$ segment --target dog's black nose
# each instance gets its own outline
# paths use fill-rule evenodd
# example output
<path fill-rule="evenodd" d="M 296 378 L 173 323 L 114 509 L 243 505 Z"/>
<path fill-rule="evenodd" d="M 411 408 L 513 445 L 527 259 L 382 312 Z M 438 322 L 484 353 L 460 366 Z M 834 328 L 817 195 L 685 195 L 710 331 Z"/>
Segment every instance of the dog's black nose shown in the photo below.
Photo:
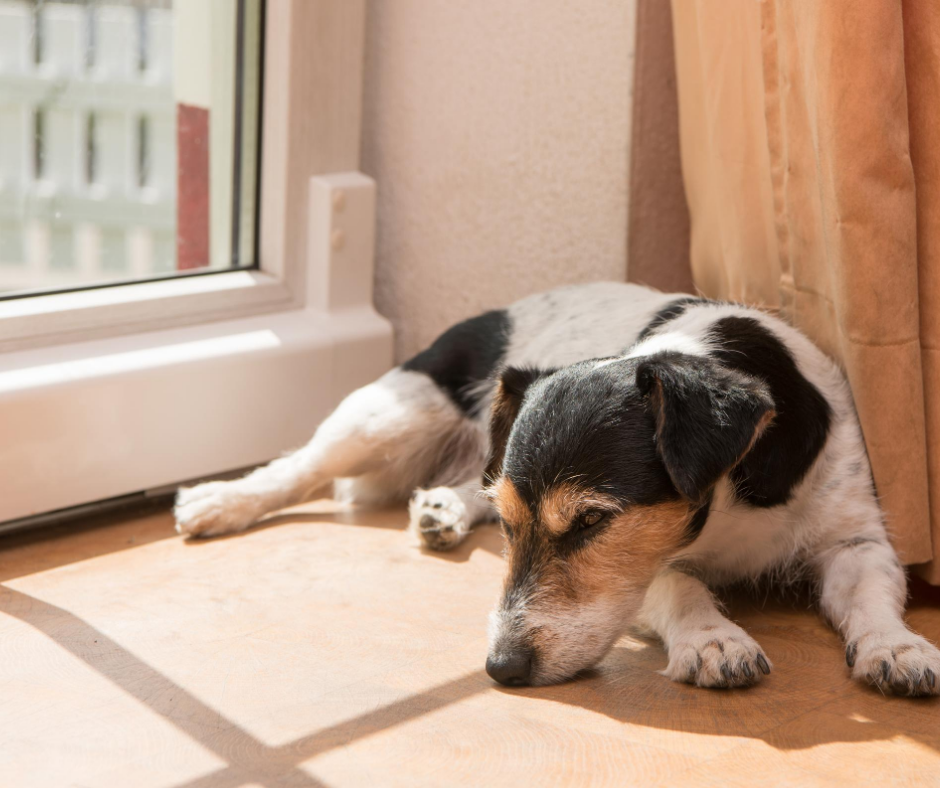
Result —
<path fill-rule="evenodd" d="M 512 651 L 504 651 L 497 654 L 488 656 L 486 663 L 486 671 L 494 680 L 506 686 L 521 686 L 526 684 L 530 681 L 533 660 L 531 651 L 526 648 Z"/>

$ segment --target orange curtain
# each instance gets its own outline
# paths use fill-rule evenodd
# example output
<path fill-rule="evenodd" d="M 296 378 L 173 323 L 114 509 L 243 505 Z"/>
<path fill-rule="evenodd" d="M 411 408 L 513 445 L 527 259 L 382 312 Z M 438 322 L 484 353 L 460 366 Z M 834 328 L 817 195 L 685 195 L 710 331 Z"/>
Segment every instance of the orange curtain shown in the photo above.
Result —
<path fill-rule="evenodd" d="M 923 0 L 857 0 L 845 3 L 787 0 L 672 0 L 682 165 L 691 219 L 691 265 L 696 286 L 707 295 L 775 307 L 844 365 L 855 397 L 875 477 L 894 542 L 903 559 L 933 583 L 940 579 L 940 480 L 940 186 L 940 146 L 931 134 L 940 127 L 940 3 Z"/>

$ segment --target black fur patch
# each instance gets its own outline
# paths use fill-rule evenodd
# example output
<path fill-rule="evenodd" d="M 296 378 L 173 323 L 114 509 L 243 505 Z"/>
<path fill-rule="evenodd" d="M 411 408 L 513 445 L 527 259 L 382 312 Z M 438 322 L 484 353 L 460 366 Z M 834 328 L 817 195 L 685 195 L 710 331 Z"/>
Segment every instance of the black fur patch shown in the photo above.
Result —
<path fill-rule="evenodd" d="M 774 420 L 744 459 L 730 473 L 739 499 L 753 506 L 770 507 L 786 503 L 823 448 L 829 431 L 831 416 L 830 406 L 823 396 L 800 372 L 791 354 L 782 342 L 755 319 L 748 317 L 727 317 L 716 321 L 709 331 L 710 337 L 717 347 L 711 354 L 726 366 L 764 381 L 769 388 L 777 414 Z"/>
<path fill-rule="evenodd" d="M 766 386 L 756 378 L 727 367 L 714 359 L 669 351 L 663 351 L 640 359 L 636 381 L 639 392 L 648 397 L 649 409 L 656 419 L 656 439 L 660 456 L 676 487 L 688 500 L 702 505 L 716 483 L 748 450 L 762 421 L 774 410 L 774 403 Z"/>
<path fill-rule="evenodd" d="M 511 320 L 506 310 L 494 310 L 464 321 L 450 328 L 437 338 L 431 346 L 403 364 L 401 369 L 427 374 L 455 403 L 463 412 L 469 414 L 479 405 L 481 395 L 473 390 L 475 385 L 493 377 L 505 354 L 511 331 Z"/>
<path fill-rule="evenodd" d="M 708 519 L 710 513 L 711 499 L 710 495 L 705 501 L 695 512 L 689 522 L 687 529 L 689 543 L 693 542 L 701 533 Z"/>
<path fill-rule="evenodd" d="M 563 557 L 574 554 L 606 531 L 612 522 L 613 516 L 609 515 L 599 525 L 586 529 L 574 527 L 562 534 L 557 543 L 558 554 Z"/>
<path fill-rule="evenodd" d="M 510 433 L 502 470 L 534 512 L 540 499 L 556 484 L 569 482 L 610 495 L 625 505 L 651 505 L 680 499 L 656 450 L 654 442 L 655 422 L 635 384 L 637 359 L 623 359 L 597 368 L 597 360 L 577 363 L 536 380 L 530 387 Z"/>
<path fill-rule="evenodd" d="M 527 389 L 540 377 L 554 373 L 556 369 L 541 370 L 534 368 L 519 368 L 510 366 L 503 370 L 491 407 L 490 422 L 490 453 L 483 474 L 484 483 L 489 485 L 494 483 L 501 472 L 506 445 L 513 425 L 517 417 Z"/>
<path fill-rule="evenodd" d="M 705 298 L 690 297 L 674 300 L 658 311 L 640 333 L 637 338 L 637 342 L 644 340 L 648 337 L 657 329 L 664 324 L 677 318 L 683 314 L 688 307 L 695 305 L 715 303 Z"/>
<path fill-rule="evenodd" d="M 878 539 L 862 537 L 856 537 L 845 540 L 842 540 L 837 543 L 840 548 L 845 549 L 853 548 L 870 545 L 872 544 L 884 546 L 884 542 Z"/>

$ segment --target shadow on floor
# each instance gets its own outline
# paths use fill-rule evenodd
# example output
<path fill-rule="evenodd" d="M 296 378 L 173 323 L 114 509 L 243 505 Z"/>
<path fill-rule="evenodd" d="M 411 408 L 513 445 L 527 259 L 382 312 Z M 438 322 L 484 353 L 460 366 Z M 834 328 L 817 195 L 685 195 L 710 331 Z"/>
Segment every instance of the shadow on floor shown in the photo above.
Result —
<path fill-rule="evenodd" d="M 169 501 L 158 505 L 148 505 L 132 511 L 125 510 L 108 514 L 84 516 L 62 524 L 0 536 L 0 583 L 169 538 L 180 538 L 173 529 Z M 388 510 L 347 507 L 326 498 L 267 518 L 250 529 L 248 533 L 290 524 L 305 523 L 338 523 L 361 527 L 403 531 L 407 526 L 407 514 L 402 509 L 400 517 L 390 518 Z M 464 542 L 452 551 L 444 553 L 422 550 L 427 556 L 443 560 L 461 562 L 468 560 L 476 549 L 482 549 L 495 555 L 502 555 L 502 537 L 498 528 L 492 525 L 477 526 Z M 193 547 L 216 541 L 239 538 L 241 533 L 207 539 L 189 539 L 184 543 Z"/>
<path fill-rule="evenodd" d="M 879 741 L 903 734 L 935 750 L 940 750 L 940 701 L 886 698 L 849 680 L 838 637 L 816 621 L 805 600 L 760 605 L 732 601 L 730 614 L 758 638 L 776 665 L 770 678 L 750 690 L 704 690 L 672 683 L 657 673 L 667 662 L 658 642 L 635 640 L 616 646 L 598 669 L 573 682 L 547 687 L 508 690 L 495 686 L 481 669 L 279 746 L 266 745 L 94 627 L 68 611 L 16 590 L 0 585 L 0 612 L 26 623 L 226 762 L 225 767 L 174 788 L 224 788 L 253 783 L 263 786 L 294 785 L 306 788 L 323 785 L 297 766 L 310 758 L 446 707 L 474 695 L 501 692 L 517 698 L 521 712 L 530 698 L 586 709 L 625 724 L 676 732 L 761 739 L 779 750 L 802 749 L 826 743 Z M 0 556 L 0 581 L 175 536 L 165 512 L 126 523 L 97 517 L 93 527 L 63 526 L 58 539 L 31 533 L 4 539 Z M 288 524 L 333 522 L 369 528 L 405 530 L 407 514 L 390 518 L 388 511 L 342 510 L 330 502 L 319 502 L 267 519 L 258 529 Z M 466 562 L 476 549 L 501 555 L 503 538 L 496 527 L 484 525 L 451 553 L 427 553 L 431 559 Z M 912 616 L 935 611 L 940 592 L 915 581 Z M 827 724 L 807 724 L 800 736 L 780 736 L 779 729 L 791 720 L 811 719 L 826 712 Z M 40 540 L 48 549 L 28 551 Z M 923 633 L 936 639 L 940 631 Z"/>
<path fill-rule="evenodd" d="M 224 717 L 103 633 L 66 610 L 10 588 L 0 586 L 0 612 L 18 619 L 38 630 L 155 713 L 228 763 L 226 767 L 176 787 L 181 788 L 220 788 L 254 783 L 265 786 L 285 785 L 315 788 L 323 784 L 296 767 L 303 761 L 356 739 L 434 711 L 489 687 L 489 679 L 480 671 L 436 687 L 416 697 L 410 697 L 316 732 L 281 746 L 271 747 L 259 741 L 238 725 Z"/>
<path fill-rule="evenodd" d="M 215 542 L 238 538 L 245 534 L 287 525 L 303 523 L 336 523 L 358 527 L 405 531 L 408 523 L 407 513 L 402 509 L 400 518 L 389 519 L 389 509 L 376 509 L 347 507 L 328 500 L 324 500 L 297 510 L 290 510 L 267 517 L 244 532 L 207 538 L 192 538 L 185 540 L 185 544 L 192 547 Z M 462 543 L 450 551 L 441 552 L 420 548 L 422 553 L 431 558 L 460 563 L 467 561 L 475 550 L 481 549 L 498 556 L 503 555 L 503 537 L 498 525 L 489 523 L 476 526 Z"/>
<path fill-rule="evenodd" d="M 167 518 L 168 504 L 157 506 L 149 505 L 130 512 L 126 510 L 100 515 L 89 515 L 62 524 L 0 536 L 0 582 L 52 569 L 176 536 Z"/>
<path fill-rule="evenodd" d="M 852 679 L 845 664 L 842 640 L 813 612 L 809 592 L 788 592 L 784 598 L 756 598 L 737 589 L 722 595 L 731 619 L 739 623 L 759 641 L 774 664 L 773 673 L 753 688 L 733 690 L 703 689 L 669 681 L 659 673 L 668 660 L 659 641 L 642 638 L 621 641 L 594 671 L 565 684 L 519 690 L 500 690 L 585 708 L 627 724 L 689 733 L 761 739 L 779 750 L 803 749 L 823 744 L 886 740 L 902 734 L 940 752 L 940 698 L 889 697 Z M 922 620 L 911 625 L 933 641 L 940 637 L 940 631 L 925 631 Z M 917 583 L 911 617 L 923 606 Z M 783 734 L 780 729 L 797 720 L 801 721 Z M 930 627 L 936 629 L 936 612 L 931 613 Z M 821 722 L 819 714 L 829 715 Z"/>
<path fill-rule="evenodd" d="M 771 677 L 755 689 L 733 691 L 705 690 L 674 684 L 654 672 L 666 662 L 659 645 L 638 640 L 614 649 L 598 669 L 576 681 L 549 687 L 508 690 L 496 687 L 481 669 L 279 746 L 266 745 L 94 627 L 68 611 L 21 592 L 0 585 L 0 611 L 30 625 L 158 715 L 224 760 L 227 766 L 174 788 L 232 788 L 249 783 L 265 786 L 288 785 L 315 788 L 323 785 L 297 766 L 309 758 L 440 709 L 474 695 L 489 692 L 511 693 L 523 708 L 527 699 L 536 698 L 588 709 L 624 723 L 679 732 L 762 739 L 778 749 L 800 749 L 830 742 L 859 742 L 889 739 L 899 731 L 889 722 L 909 713 L 937 716 L 938 702 L 883 698 L 846 680 L 835 635 L 831 652 L 799 629 L 765 633 L 761 639 L 777 666 Z M 784 723 L 816 711 L 830 709 L 837 700 L 844 724 L 808 726 L 810 733 L 802 738 L 780 738 L 773 732 Z M 787 660 L 825 664 L 813 686 L 805 685 L 806 670 L 787 671 Z M 923 731 L 903 731 L 931 748 L 939 749 L 936 726 L 923 725 Z M 857 701 L 859 715 L 854 720 L 850 712 Z"/>

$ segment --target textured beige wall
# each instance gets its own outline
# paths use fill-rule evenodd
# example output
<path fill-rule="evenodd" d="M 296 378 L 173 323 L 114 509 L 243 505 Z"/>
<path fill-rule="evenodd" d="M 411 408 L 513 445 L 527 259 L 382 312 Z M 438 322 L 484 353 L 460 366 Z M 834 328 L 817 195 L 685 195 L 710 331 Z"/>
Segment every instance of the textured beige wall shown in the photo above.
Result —
<path fill-rule="evenodd" d="M 625 278 L 631 92 L 635 0 L 372 0 L 368 7 L 364 110 L 363 170 L 379 182 L 376 306 L 395 326 L 398 361 L 416 352 L 451 323 L 536 291 L 564 283 Z"/>

